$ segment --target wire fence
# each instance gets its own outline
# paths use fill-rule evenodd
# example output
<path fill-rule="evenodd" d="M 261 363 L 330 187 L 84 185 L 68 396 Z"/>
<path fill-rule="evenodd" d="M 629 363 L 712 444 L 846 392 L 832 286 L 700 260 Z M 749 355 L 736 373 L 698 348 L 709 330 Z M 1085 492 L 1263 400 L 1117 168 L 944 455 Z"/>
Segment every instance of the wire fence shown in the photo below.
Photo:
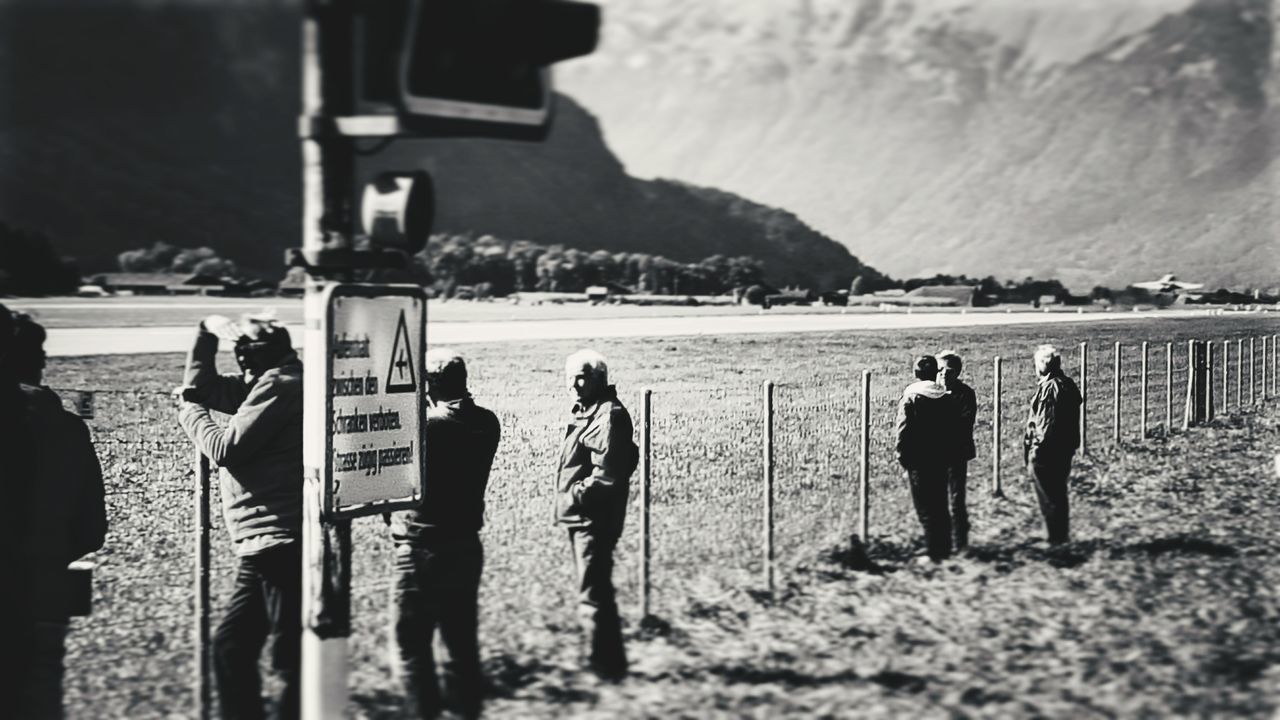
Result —
<path fill-rule="evenodd" d="M 896 408 L 904 380 L 900 369 L 872 368 L 871 393 L 863 398 L 856 368 L 827 383 L 785 381 L 766 389 L 755 383 L 732 385 L 689 384 L 676 391 L 652 391 L 648 504 L 641 504 L 642 472 L 633 480 L 626 532 L 617 550 L 615 579 L 625 614 L 633 617 L 643 597 L 658 616 L 679 609 L 694 584 L 716 582 L 765 588 L 772 577 L 786 583 L 788 568 L 842 542 L 858 528 L 863 403 L 867 401 L 869 538 L 918 534 L 908 491 L 894 454 Z M 216 479 L 209 488 L 209 563 L 198 573 L 199 475 L 191 446 L 177 425 L 171 397 L 157 392 L 99 391 L 92 393 L 90 429 L 104 471 L 110 527 L 105 547 L 94 555 L 94 613 L 78 620 L 68 642 L 66 703 L 73 717 L 92 717 L 101 706 L 128 717 L 192 715 L 197 707 L 200 575 L 207 577 L 211 616 L 216 619 L 232 590 L 236 560 L 223 526 Z M 553 530 L 556 461 L 565 422 L 562 397 L 548 386 L 544 394 L 486 393 L 481 402 L 498 414 L 504 434 L 487 495 L 483 618 L 536 617 L 548 628 L 573 622 L 568 539 Z M 1195 371 L 1186 343 L 1151 342 L 1144 351 L 1138 343 L 1062 348 L 1064 370 L 1085 389 L 1086 451 L 1092 454 L 1182 430 L 1189 379 Z M 1026 358 L 998 363 L 991 357 L 968 356 L 963 376 L 980 401 L 974 434 L 979 456 L 970 464 L 970 496 L 1022 476 L 1022 428 L 1036 377 Z M 352 658 L 384 667 L 393 552 L 381 518 L 363 518 L 353 528 Z M 1200 372 L 1211 390 L 1215 414 L 1238 413 L 1277 397 L 1277 336 L 1212 341 L 1213 363 Z M 485 646 L 519 651 L 530 643 L 528 627 L 492 619 L 483 625 Z M 644 393 L 639 389 L 623 395 L 641 435 Z M 639 570 L 646 555 L 639 527 L 649 527 L 648 593 Z M 79 390 L 62 389 L 63 401 L 84 411 L 87 403 Z"/>

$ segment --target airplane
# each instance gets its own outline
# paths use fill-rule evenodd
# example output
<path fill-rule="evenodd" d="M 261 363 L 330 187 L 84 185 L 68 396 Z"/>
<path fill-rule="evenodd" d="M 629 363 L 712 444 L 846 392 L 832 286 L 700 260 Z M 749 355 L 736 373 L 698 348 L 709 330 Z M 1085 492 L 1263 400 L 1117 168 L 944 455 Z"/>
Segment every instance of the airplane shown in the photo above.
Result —
<path fill-rule="evenodd" d="M 1166 274 L 1158 280 L 1133 283 L 1132 287 L 1143 289 L 1159 293 L 1178 292 L 1196 290 L 1204 287 L 1204 283 L 1194 283 L 1178 281 L 1173 274 Z"/>

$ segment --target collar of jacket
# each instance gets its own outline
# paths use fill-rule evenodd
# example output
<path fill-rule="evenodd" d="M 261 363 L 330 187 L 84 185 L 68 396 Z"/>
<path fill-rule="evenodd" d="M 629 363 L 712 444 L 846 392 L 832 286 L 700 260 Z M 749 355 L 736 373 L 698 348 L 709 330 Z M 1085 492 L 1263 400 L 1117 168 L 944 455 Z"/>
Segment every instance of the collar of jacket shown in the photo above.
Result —
<path fill-rule="evenodd" d="M 575 403 L 572 409 L 572 412 L 576 419 L 585 419 L 594 416 L 600 407 L 605 404 L 617 400 L 617 395 L 616 386 L 610 384 L 602 392 L 600 396 L 595 403 L 585 406 L 580 403 Z"/>
<path fill-rule="evenodd" d="M 943 397 L 947 394 L 947 390 L 935 382 L 926 380 L 921 380 L 908 385 L 904 392 L 904 396 L 909 396 L 917 395 L 935 399 Z"/>
<path fill-rule="evenodd" d="M 474 403 L 472 394 L 468 393 L 461 397 L 445 401 L 436 402 L 434 406 L 451 413 L 459 411 Z"/>
<path fill-rule="evenodd" d="M 1065 377 L 1065 373 L 1060 369 L 1053 370 L 1047 374 L 1040 377 L 1039 382 L 1040 385 L 1046 385 L 1054 380 Z"/>
<path fill-rule="evenodd" d="M 295 351 L 291 350 L 288 354 L 283 357 L 281 362 L 277 366 L 270 368 L 255 376 L 248 371 L 243 373 L 243 378 L 246 385 L 251 388 L 269 372 L 281 370 L 286 368 L 296 367 L 301 370 L 301 360 Z"/>

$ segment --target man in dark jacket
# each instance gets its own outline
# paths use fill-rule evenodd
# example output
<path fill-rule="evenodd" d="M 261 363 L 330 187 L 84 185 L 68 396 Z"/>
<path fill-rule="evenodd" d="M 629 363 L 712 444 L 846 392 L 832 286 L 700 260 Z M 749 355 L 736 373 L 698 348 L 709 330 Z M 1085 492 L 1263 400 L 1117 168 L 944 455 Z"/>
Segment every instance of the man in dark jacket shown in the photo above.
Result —
<path fill-rule="evenodd" d="M 483 524 L 484 496 L 500 437 L 500 424 L 495 414 L 475 404 L 467 389 L 467 370 L 463 357 L 447 349 L 432 349 L 426 353 L 424 374 L 430 405 L 427 410 L 423 467 L 426 487 L 418 508 L 394 513 L 390 521 L 396 552 L 397 581 L 392 593 L 396 614 L 394 633 L 399 672 L 407 697 L 406 710 L 422 718 L 435 717 L 445 707 L 466 718 L 479 717 L 481 707 L 482 681 L 478 643 L 478 593 L 484 561 L 479 532 Z M 431 641 L 437 629 L 447 654 L 442 662 L 443 698 L 436 673 Z"/>
<path fill-rule="evenodd" d="M 14 316 L 0 304 L 0 396 L 4 419 L 0 424 L 6 475 L 21 482 L 4 487 L 3 548 L 9 583 L 0 602 L 1 623 L 12 626 L 3 630 L 4 694 L 0 696 L 0 716 L 9 709 L 14 717 L 39 719 L 63 717 L 62 688 L 66 639 L 72 605 L 85 605 L 88 589 L 75 583 L 67 565 L 103 546 L 107 527 L 104 489 L 100 466 L 85 423 L 64 409 L 58 395 L 42 385 L 44 329 L 27 315 Z"/>
<path fill-rule="evenodd" d="M 604 680 L 616 681 L 625 676 L 627 665 L 612 577 L 613 552 L 624 525 L 630 477 L 638 463 L 638 449 L 633 439 L 633 424 L 628 412 L 618 399 L 615 387 L 609 384 L 606 358 L 591 350 L 582 350 L 568 357 L 566 364 L 566 381 L 571 396 L 576 400 L 562 446 L 558 476 L 557 523 L 568 529 L 578 581 L 580 615 L 589 668 Z"/>
<path fill-rule="evenodd" d="M 258 663 L 263 644 L 270 639 L 271 662 L 283 682 L 276 706 L 279 718 L 298 717 L 301 625 L 302 367 L 285 328 L 269 318 L 246 316 L 237 324 L 217 315 L 201 321 L 187 361 L 179 420 L 187 435 L 220 471 L 219 486 L 225 523 L 230 533 L 239 562 L 235 589 L 213 639 L 215 681 L 223 718 L 261 718 L 264 712 Z M 215 367 L 219 338 L 233 342 L 241 374 L 218 375 Z M 211 410 L 232 415 L 224 428 L 210 416 Z"/>
<path fill-rule="evenodd" d="M 967 463 L 976 456 L 974 437 L 974 427 L 977 407 L 975 390 L 959 379 L 962 367 L 962 359 L 953 351 L 946 351 L 938 356 L 940 367 L 940 383 L 947 391 L 950 398 L 955 405 L 958 416 L 952 448 L 955 453 L 947 467 L 947 484 L 950 506 L 955 551 L 962 552 L 968 547 L 970 525 L 967 510 Z"/>
<path fill-rule="evenodd" d="M 1024 458 L 1030 469 L 1047 530 L 1048 540 L 1051 544 L 1066 543 L 1069 538 L 1069 514 L 1068 481 L 1073 454 L 1080 444 L 1079 421 L 1082 398 L 1076 384 L 1062 372 L 1060 355 L 1053 345 L 1042 345 L 1035 351 L 1034 362 L 1040 380 L 1030 405 L 1024 439 Z"/>
<path fill-rule="evenodd" d="M 908 477 L 914 506 L 924 530 L 928 556 L 937 563 L 951 555 L 951 523 L 947 503 L 947 470 L 954 455 L 953 444 L 959 419 L 957 407 L 943 387 L 936 382 L 938 367 L 935 357 L 925 355 L 917 358 L 914 364 L 914 375 L 918 380 L 905 388 L 899 403 L 897 418 L 897 456 Z"/>

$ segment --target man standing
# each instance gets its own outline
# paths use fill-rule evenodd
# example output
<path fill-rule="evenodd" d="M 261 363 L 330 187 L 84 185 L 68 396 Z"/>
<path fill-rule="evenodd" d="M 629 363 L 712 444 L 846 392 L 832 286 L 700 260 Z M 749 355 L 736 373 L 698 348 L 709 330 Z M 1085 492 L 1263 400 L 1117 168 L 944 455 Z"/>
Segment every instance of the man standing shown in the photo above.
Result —
<path fill-rule="evenodd" d="M 1039 376 L 1038 386 L 1031 401 L 1024 438 L 1024 459 L 1030 470 L 1046 525 L 1049 544 L 1060 544 L 1069 541 L 1068 477 L 1073 456 L 1080 443 L 1079 430 L 1079 415 L 1082 399 L 1076 384 L 1063 373 L 1059 351 L 1053 345 L 1041 345 L 1034 353 L 1035 368 Z"/>
<path fill-rule="evenodd" d="M 45 330 L 26 314 L 13 315 L 0 304 L 0 444 L 0 456 L 5 457 L 4 506 L 0 530 L 8 585 L 0 601 L 4 678 L 0 683 L 0 715 L 41 720 L 63 717 L 62 699 L 65 647 L 70 615 L 89 604 L 89 589 L 82 576 L 70 572 L 67 565 L 104 545 L 107 523 L 102 472 L 87 429 L 80 418 L 64 410 L 58 396 L 43 384 Z"/>
<path fill-rule="evenodd" d="M 396 552 L 397 581 L 393 589 L 395 662 L 407 696 L 406 711 L 423 718 L 436 717 L 446 706 L 466 719 L 480 716 L 482 681 L 478 644 L 478 593 L 484 561 L 479 532 L 483 524 L 484 495 L 501 433 L 495 413 L 476 405 L 467 389 L 467 369 L 462 357 L 449 349 L 432 349 L 426 353 L 424 374 L 430 406 L 427 412 L 424 451 L 425 488 L 419 507 L 395 513 L 390 520 Z M 446 655 L 442 663 L 443 697 L 437 678 L 432 648 L 433 635 L 438 628 Z"/>
<path fill-rule="evenodd" d="M 917 358 L 914 364 L 915 382 L 906 387 L 900 400 L 897 415 L 897 456 L 908 477 L 914 506 L 925 533 L 928 557 L 936 563 L 951 555 L 951 524 L 947 503 L 947 469 L 955 454 L 951 447 L 959 421 L 957 408 L 945 389 L 937 383 L 938 367 L 935 357 L 925 355 Z"/>
<path fill-rule="evenodd" d="M 568 356 L 565 369 L 568 389 L 575 402 L 560 456 L 557 508 L 558 523 L 568 529 L 574 555 L 579 594 L 579 613 L 587 651 L 587 665 L 602 679 L 616 681 L 625 676 L 627 664 L 612 578 L 613 552 L 624 525 L 630 477 L 638 463 L 638 449 L 633 439 L 633 425 L 629 413 L 618 400 L 615 387 L 609 384 L 606 359 L 595 351 L 583 350 Z"/>
<path fill-rule="evenodd" d="M 947 482 L 955 551 L 960 552 L 967 550 L 970 526 L 967 510 L 967 464 L 977 455 L 974 440 L 974 428 L 977 404 L 974 389 L 958 379 L 962 368 L 961 358 L 953 351 L 945 351 L 937 357 L 940 364 L 940 383 L 947 391 L 956 408 L 958 416 L 952 448 L 955 453 L 947 468 Z"/>
<path fill-rule="evenodd" d="M 216 314 L 201 322 L 187 360 L 179 421 L 189 437 L 220 471 L 220 493 L 225 523 L 230 533 L 239 562 L 235 588 L 213 640 L 215 681 L 223 718 L 262 718 L 264 710 L 258 666 L 263 644 L 269 640 L 271 663 L 283 683 L 275 705 L 278 718 L 298 717 L 301 625 L 301 538 L 303 405 L 302 367 L 285 328 L 267 317 L 244 316 L 238 324 Z M 241 374 L 218 375 L 215 367 L 219 338 L 232 341 Z M 232 415 L 224 429 L 209 415 L 211 410 Z"/>

